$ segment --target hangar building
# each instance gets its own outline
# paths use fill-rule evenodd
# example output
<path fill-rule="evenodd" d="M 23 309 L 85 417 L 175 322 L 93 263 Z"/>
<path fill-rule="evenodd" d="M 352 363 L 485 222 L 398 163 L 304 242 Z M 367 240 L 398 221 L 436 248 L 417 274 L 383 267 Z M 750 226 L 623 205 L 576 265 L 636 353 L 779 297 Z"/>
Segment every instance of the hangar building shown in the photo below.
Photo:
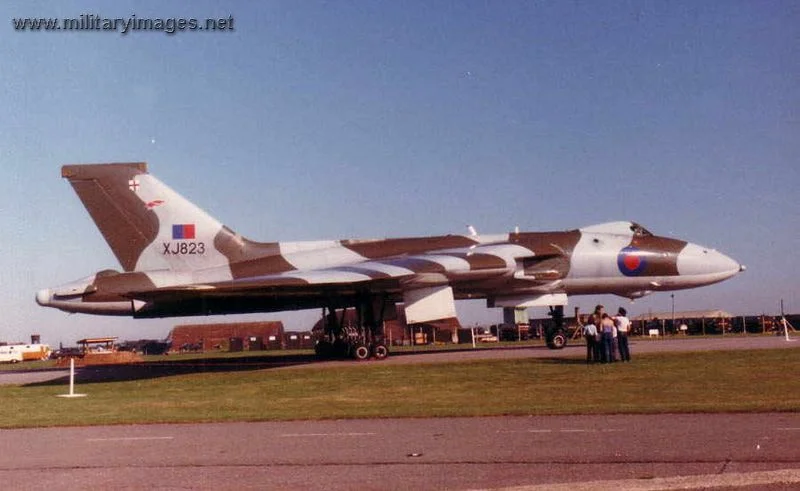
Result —
<path fill-rule="evenodd" d="M 188 324 L 175 326 L 167 337 L 171 345 L 170 351 L 174 352 L 185 351 L 210 351 L 214 350 L 231 351 L 274 349 L 284 349 L 284 329 L 281 321 L 260 321 L 258 322 L 222 323 L 210 324 Z"/>

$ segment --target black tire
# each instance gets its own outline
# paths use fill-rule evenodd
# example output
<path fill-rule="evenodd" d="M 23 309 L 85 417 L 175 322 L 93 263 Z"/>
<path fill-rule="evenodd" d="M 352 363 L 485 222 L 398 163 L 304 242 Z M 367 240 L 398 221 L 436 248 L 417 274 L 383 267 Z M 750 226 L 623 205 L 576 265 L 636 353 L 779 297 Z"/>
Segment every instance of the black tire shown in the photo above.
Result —
<path fill-rule="evenodd" d="M 353 356 L 356 360 L 360 361 L 364 361 L 369 359 L 371 354 L 369 348 L 363 344 L 359 344 L 354 347 L 353 352 Z"/>
<path fill-rule="evenodd" d="M 563 330 L 559 330 L 554 333 L 550 336 L 548 336 L 547 343 L 548 348 L 553 349 L 563 349 L 567 344 L 567 335 Z"/>
<path fill-rule="evenodd" d="M 322 341 L 316 343 L 315 348 L 315 352 L 318 358 L 323 359 L 327 359 L 331 357 L 333 347 L 330 343 Z"/>
<path fill-rule="evenodd" d="M 376 360 L 382 360 L 386 359 L 389 355 L 389 350 L 387 346 L 383 344 L 378 344 L 373 346 L 372 353 Z"/>
<path fill-rule="evenodd" d="M 331 346 L 331 358 L 339 358 L 343 359 L 347 358 L 352 355 L 351 346 L 343 341 L 337 338 Z"/>

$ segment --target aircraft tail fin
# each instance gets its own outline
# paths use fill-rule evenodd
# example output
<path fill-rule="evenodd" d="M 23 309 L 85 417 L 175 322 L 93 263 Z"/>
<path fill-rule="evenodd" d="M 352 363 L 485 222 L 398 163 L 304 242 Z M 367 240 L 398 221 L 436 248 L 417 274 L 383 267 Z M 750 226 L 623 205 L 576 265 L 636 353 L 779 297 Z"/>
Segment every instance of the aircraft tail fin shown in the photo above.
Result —
<path fill-rule="evenodd" d="M 187 271 L 222 265 L 228 261 L 213 245 L 223 228 L 229 236 L 232 232 L 215 219 L 148 173 L 147 163 L 120 163 L 69 165 L 62 166 L 62 176 L 69 181 L 125 271 L 138 271 L 164 269 Z"/>

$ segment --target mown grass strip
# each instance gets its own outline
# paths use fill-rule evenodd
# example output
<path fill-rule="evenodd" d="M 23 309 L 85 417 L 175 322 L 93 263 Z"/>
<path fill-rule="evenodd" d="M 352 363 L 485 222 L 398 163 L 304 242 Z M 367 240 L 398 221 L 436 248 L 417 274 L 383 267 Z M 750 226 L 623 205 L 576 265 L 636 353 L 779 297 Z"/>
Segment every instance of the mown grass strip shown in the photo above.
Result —
<path fill-rule="evenodd" d="M 577 359 L 545 359 L 491 360 L 449 364 L 395 365 L 376 363 L 355 364 L 340 367 L 198 373 L 106 383 L 81 384 L 77 390 L 89 395 L 84 399 L 65 400 L 54 396 L 66 392 L 66 385 L 0 387 L 0 428 L 43 426 L 176 422 L 248 421 L 344 418 L 425 417 L 545 414 L 800 411 L 800 351 L 787 349 L 641 355 L 633 363 L 587 366 Z"/>

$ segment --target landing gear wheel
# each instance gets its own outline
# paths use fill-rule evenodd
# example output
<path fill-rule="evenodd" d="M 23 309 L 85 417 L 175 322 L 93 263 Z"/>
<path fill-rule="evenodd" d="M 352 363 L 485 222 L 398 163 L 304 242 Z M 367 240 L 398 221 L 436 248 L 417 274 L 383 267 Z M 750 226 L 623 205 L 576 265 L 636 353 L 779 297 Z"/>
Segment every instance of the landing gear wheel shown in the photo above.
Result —
<path fill-rule="evenodd" d="M 337 338 L 333 343 L 331 351 L 331 356 L 337 358 L 347 358 L 351 353 L 349 344 Z"/>
<path fill-rule="evenodd" d="M 378 360 L 382 360 L 387 358 L 389 354 L 388 347 L 383 344 L 378 344 L 373 347 L 373 356 Z"/>
<path fill-rule="evenodd" d="M 333 348 L 332 344 L 325 341 L 318 341 L 315 346 L 315 353 L 319 359 L 326 359 L 331 357 L 332 355 Z"/>
<path fill-rule="evenodd" d="M 553 349 L 562 349 L 566 346 L 567 342 L 567 337 L 566 333 L 562 330 L 558 330 L 548 339 L 547 344 L 548 348 Z"/>
<path fill-rule="evenodd" d="M 354 347 L 353 354 L 354 358 L 359 361 L 364 361 L 369 359 L 370 355 L 370 351 L 368 347 L 362 344 L 360 344 Z"/>

